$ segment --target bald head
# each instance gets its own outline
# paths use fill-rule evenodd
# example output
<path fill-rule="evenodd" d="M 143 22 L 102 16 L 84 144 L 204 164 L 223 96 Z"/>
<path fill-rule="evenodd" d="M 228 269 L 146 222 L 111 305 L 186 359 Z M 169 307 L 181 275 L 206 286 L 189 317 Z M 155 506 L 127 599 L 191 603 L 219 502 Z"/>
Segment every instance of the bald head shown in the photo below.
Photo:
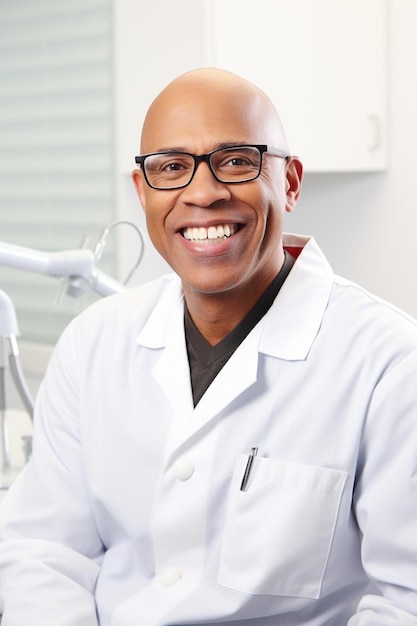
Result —
<path fill-rule="evenodd" d="M 210 149 L 190 145 L 203 143 L 203 137 L 207 144 L 207 133 L 212 135 L 213 150 L 217 144 L 238 142 L 247 143 L 268 143 L 288 152 L 287 140 L 278 114 L 273 104 L 266 94 L 252 83 L 230 72 L 213 68 L 203 68 L 188 72 L 173 80 L 155 99 L 149 109 L 144 122 L 141 140 L 141 152 L 144 153 L 173 148 L 180 148 L 197 151 Z"/>

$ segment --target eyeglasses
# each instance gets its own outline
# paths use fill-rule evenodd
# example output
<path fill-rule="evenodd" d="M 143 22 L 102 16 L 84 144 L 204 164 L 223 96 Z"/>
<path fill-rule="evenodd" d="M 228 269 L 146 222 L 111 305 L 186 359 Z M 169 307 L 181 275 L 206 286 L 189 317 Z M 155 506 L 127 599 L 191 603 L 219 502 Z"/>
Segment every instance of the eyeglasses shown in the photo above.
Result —
<path fill-rule="evenodd" d="M 165 151 L 136 156 L 135 161 L 142 169 L 147 183 L 151 188 L 159 190 L 170 190 L 177 189 L 187 186 L 193 178 L 198 166 L 202 162 L 207 163 L 214 177 L 220 182 L 230 184 L 249 182 L 256 179 L 261 174 L 263 156 L 264 152 L 285 159 L 290 156 L 285 152 L 266 145 L 243 145 L 220 148 L 206 154 L 199 155 L 178 151 Z"/>

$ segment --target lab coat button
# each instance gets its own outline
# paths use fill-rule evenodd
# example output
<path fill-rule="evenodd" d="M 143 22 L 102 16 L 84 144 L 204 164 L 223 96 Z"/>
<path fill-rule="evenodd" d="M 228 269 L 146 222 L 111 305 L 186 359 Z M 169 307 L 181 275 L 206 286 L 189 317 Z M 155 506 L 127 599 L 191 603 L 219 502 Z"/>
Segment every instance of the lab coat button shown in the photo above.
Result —
<path fill-rule="evenodd" d="M 172 468 L 173 473 L 175 477 L 179 480 L 184 481 L 188 480 L 194 472 L 194 466 L 188 458 L 182 457 L 177 460 L 174 464 Z"/>
<path fill-rule="evenodd" d="M 161 584 L 166 587 L 169 587 L 175 584 L 179 580 L 181 579 L 182 575 L 181 571 L 176 568 L 167 568 L 161 572 L 158 578 Z"/>

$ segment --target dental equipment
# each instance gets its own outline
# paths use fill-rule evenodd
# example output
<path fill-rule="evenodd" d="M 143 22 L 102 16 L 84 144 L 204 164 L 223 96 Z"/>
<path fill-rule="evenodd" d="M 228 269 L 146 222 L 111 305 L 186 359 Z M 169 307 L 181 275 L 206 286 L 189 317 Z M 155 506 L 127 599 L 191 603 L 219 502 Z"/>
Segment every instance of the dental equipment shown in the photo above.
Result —
<path fill-rule="evenodd" d="M 59 278 L 65 278 L 65 292 L 72 297 L 79 297 L 89 289 L 104 297 L 125 290 L 129 281 L 141 262 L 144 250 L 144 241 L 141 231 L 133 223 L 126 221 L 114 221 L 102 231 L 93 251 L 85 247 L 87 239 L 80 248 L 55 252 L 48 252 L 0 241 L 0 266 L 4 266 Z M 17 338 L 19 331 L 15 309 L 11 298 L 0 288 L 0 450 L 3 478 L 11 470 L 9 427 L 7 416 L 6 387 L 6 367 L 8 362 L 11 376 L 25 408 L 32 420 L 33 418 L 34 401 L 23 372 L 19 358 Z M 113 228 L 120 225 L 128 225 L 134 229 L 140 241 L 140 250 L 136 261 L 124 282 L 122 283 L 98 269 L 96 265 L 101 257 L 107 242 L 108 235 Z M 30 447 L 29 437 L 24 437 L 26 449 Z"/>
<path fill-rule="evenodd" d="M 12 341 L 19 332 L 16 315 L 12 301 L 4 291 L 0 290 L 0 386 L 0 450 L 2 461 L 2 469 L 7 470 L 10 466 L 10 456 L 8 432 L 7 415 L 6 388 L 6 363 L 7 361 L 5 343 L 6 340 Z M 18 375 L 20 370 L 18 369 Z"/>

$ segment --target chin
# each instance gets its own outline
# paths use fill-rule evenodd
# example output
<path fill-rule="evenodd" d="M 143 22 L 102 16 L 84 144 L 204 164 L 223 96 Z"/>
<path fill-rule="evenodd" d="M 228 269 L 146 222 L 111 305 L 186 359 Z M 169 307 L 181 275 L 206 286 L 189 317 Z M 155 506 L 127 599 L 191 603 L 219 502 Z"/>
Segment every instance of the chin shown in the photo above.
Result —
<path fill-rule="evenodd" d="M 184 279 L 182 281 L 186 291 L 192 292 L 196 294 L 218 296 L 223 294 L 228 296 L 234 289 L 238 291 L 240 280 L 236 277 L 229 277 L 228 279 L 223 275 L 217 279 L 207 271 L 205 276 L 199 279 L 190 280 L 188 281 Z"/>

